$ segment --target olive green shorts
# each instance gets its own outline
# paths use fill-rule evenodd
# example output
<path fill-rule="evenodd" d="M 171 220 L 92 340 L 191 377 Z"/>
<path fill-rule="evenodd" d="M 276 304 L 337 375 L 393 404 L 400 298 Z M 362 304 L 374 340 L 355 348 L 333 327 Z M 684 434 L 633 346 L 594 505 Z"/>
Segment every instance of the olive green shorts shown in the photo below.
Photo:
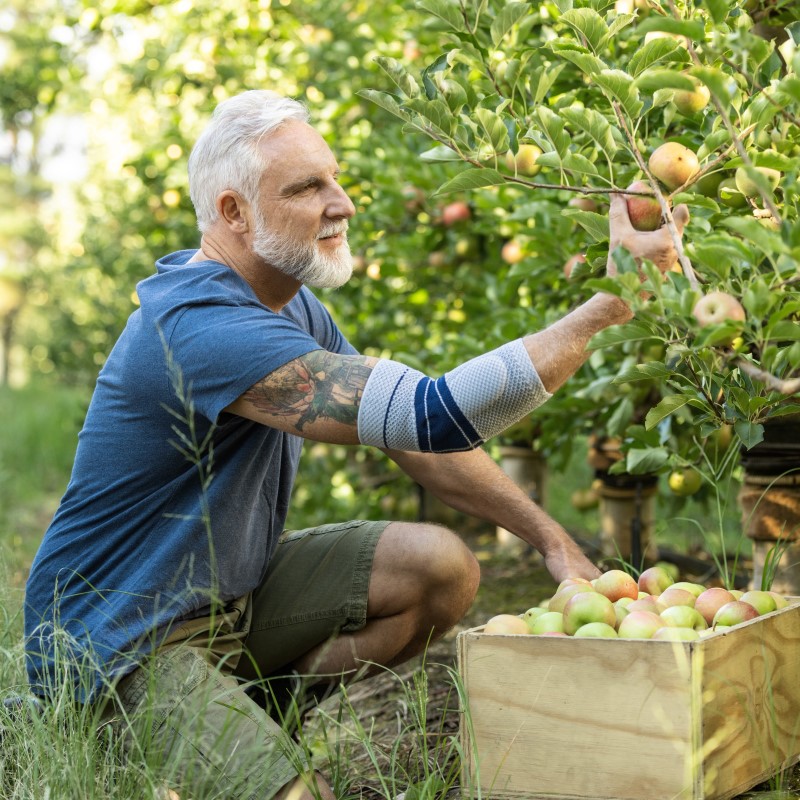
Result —
<path fill-rule="evenodd" d="M 282 725 L 265 711 L 266 687 L 279 686 L 283 692 L 295 659 L 338 634 L 363 628 L 367 619 L 367 599 L 375 547 L 388 522 L 356 521 L 285 533 L 261 585 L 250 594 L 231 603 L 212 619 L 197 619 L 182 623 L 140 668 L 120 680 L 106 717 L 121 734 L 127 753 L 137 752 L 159 766 L 159 776 L 171 785 L 183 788 L 192 799 L 223 798 L 230 800 L 269 800 L 283 786 L 312 767 L 304 752 L 292 738 L 287 725 Z"/>

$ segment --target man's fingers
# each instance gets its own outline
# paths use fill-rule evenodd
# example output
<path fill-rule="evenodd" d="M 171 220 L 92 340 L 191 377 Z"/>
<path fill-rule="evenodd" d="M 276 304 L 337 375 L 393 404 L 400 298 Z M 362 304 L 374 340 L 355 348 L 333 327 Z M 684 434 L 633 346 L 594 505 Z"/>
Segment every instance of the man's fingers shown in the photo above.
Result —
<path fill-rule="evenodd" d="M 688 223 L 690 217 L 688 208 L 685 204 L 681 204 L 673 210 L 672 215 L 677 229 L 680 234 L 682 234 L 684 229 Z"/>
<path fill-rule="evenodd" d="M 629 218 L 627 202 L 624 195 L 618 194 L 611 194 L 610 199 L 609 218 L 610 226 L 614 228 L 618 231 L 621 229 L 633 229 Z"/>

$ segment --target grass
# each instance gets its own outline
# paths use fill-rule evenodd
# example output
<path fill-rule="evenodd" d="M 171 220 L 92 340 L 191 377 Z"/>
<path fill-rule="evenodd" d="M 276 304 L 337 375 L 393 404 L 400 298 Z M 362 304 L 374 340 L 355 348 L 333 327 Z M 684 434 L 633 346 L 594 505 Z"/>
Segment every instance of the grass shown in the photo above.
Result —
<path fill-rule="evenodd" d="M 438 673 L 435 689 L 430 682 L 433 664 L 422 661 L 406 673 L 388 672 L 382 677 L 386 701 L 376 710 L 374 680 L 345 690 L 338 702 L 324 704 L 301 741 L 311 755 L 329 763 L 327 775 L 341 797 L 377 800 L 406 792 L 406 800 L 434 800 L 445 797 L 459 782 L 460 742 L 451 720 L 464 692 L 457 673 L 447 664 Z M 37 384 L 20 390 L 0 389 L 0 413 L 9 421 L 0 444 L 0 697 L 24 691 L 21 606 L 25 574 L 67 480 L 89 394 L 84 390 Z M 121 800 L 129 798 L 167 800 L 158 765 L 143 759 L 124 759 L 115 740 L 94 734 L 96 720 L 89 709 L 78 707 L 63 698 L 44 713 L 7 729 L 0 751 L 0 797 L 10 800 Z M 485 531 L 471 542 L 483 553 L 484 585 L 467 624 L 478 624 L 496 611 L 521 611 L 548 595 L 552 585 L 533 557 L 509 559 L 493 549 L 493 531 Z M 709 549 L 709 531 L 730 547 L 737 546 L 740 523 L 730 491 L 716 510 L 694 503 L 671 515 L 667 497 L 661 499 L 657 540 L 682 551 Z M 567 529 L 589 539 L 598 528 L 597 510 L 578 512 L 569 501 L 573 490 L 589 486 L 593 476 L 580 449 L 564 473 L 550 477 L 546 507 Z M 436 653 L 452 657 L 454 643 L 451 637 Z"/>

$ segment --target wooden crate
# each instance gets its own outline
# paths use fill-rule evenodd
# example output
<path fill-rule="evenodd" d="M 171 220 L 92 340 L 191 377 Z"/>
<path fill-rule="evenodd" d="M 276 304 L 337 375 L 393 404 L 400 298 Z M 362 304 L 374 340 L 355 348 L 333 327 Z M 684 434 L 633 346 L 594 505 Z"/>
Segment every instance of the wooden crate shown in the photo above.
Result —
<path fill-rule="evenodd" d="M 561 637 L 486 635 L 477 627 L 458 635 L 458 662 L 467 704 L 461 720 L 461 740 L 464 751 L 463 797 L 577 800 L 722 800 L 736 796 L 800 759 L 800 606 L 794 605 L 694 642 L 565 638 Z"/>

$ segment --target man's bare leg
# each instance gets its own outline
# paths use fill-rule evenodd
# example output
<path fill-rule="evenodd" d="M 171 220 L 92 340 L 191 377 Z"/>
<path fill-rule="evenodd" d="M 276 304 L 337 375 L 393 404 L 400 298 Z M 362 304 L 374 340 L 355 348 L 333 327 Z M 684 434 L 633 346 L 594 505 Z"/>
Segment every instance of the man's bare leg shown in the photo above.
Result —
<path fill-rule="evenodd" d="M 359 671 L 363 675 L 375 674 L 379 668 L 364 668 L 365 661 L 391 668 L 422 652 L 430 642 L 441 636 L 464 616 L 473 601 L 479 584 L 480 572 L 477 560 L 460 538 L 445 528 L 433 524 L 398 523 L 388 525 L 377 544 L 369 588 L 366 627 L 354 633 L 341 635 L 316 647 L 296 660 L 292 666 L 302 675 L 351 675 Z"/>
<path fill-rule="evenodd" d="M 299 777 L 282 788 L 275 796 L 274 800 L 337 800 L 331 788 L 325 780 L 317 772 L 311 775 L 303 776 Z M 316 782 L 316 792 L 308 786 L 311 781 Z"/>

